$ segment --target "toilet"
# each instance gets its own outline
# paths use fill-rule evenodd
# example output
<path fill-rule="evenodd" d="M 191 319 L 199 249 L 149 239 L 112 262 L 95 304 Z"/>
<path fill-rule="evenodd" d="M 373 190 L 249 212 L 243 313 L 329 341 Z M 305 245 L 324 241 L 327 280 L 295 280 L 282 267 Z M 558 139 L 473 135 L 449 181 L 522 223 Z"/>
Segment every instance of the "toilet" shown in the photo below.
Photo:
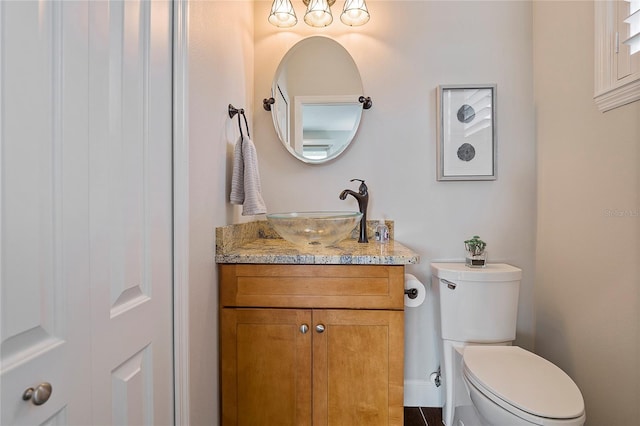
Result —
<path fill-rule="evenodd" d="M 558 367 L 541 357 L 511 343 L 515 339 L 519 290 L 523 270 L 507 264 L 489 264 L 482 268 L 469 268 L 463 263 L 431 263 L 432 291 L 436 297 L 441 341 L 442 379 L 445 389 L 445 401 L 443 409 L 443 423 L 448 426 L 476 426 L 495 425 L 508 426 L 531 425 L 560 426 L 582 426 L 586 419 L 582 394 L 571 378 Z"/>

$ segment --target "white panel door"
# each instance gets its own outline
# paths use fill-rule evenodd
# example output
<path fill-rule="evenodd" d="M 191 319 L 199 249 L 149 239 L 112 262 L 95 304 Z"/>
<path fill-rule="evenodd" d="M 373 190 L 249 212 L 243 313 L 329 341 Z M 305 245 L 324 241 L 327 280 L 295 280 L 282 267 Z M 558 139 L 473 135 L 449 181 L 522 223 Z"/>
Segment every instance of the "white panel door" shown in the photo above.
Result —
<path fill-rule="evenodd" d="M 90 145 L 89 149 L 91 258 L 93 346 L 94 351 L 92 380 L 93 390 L 94 424 L 120 425 L 135 424 L 163 425 L 173 422 L 172 316 L 171 163 L 172 144 L 171 85 L 171 10 L 169 1 L 116 1 L 90 2 Z"/>
<path fill-rule="evenodd" d="M 171 223 L 171 15 L 170 2 L 0 1 L 0 96 L 1 177 L 0 406 L 0 425 L 72 424 L 83 425 L 172 424 L 173 418 Z M 52 386 L 51 397 L 39 406 L 33 402 L 43 397 L 46 382 Z M 25 402 L 23 393 L 33 387 L 36 396 Z"/>
<path fill-rule="evenodd" d="M 0 8 L 1 65 L 0 69 L 1 107 L 1 262 L 0 425 L 87 424 L 90 420 L 90 328 L 80 319 L 89 317 L 89 245 L 87 145 L 88 118 L 86 5 L 79 3 L 1 1 Z M 50 383 L 53 389 L 49 400 L 39 406 L 21 398 L 27 388 L 36 388 L 42 383 Z"/>

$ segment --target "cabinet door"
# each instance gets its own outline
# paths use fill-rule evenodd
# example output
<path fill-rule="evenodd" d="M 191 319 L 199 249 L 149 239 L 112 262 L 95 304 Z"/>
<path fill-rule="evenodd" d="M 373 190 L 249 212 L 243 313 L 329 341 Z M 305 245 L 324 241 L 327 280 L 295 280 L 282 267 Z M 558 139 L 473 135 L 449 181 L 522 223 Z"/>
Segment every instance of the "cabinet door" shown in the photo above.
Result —
<path fill-rule="evenodd" d="M 241 425 L 250 426 L 287 426 L 311 425 L 311 314 L 311 310 L 269 309 L 225 309 L 221 309 L 221 328 L 222 422 L 223 426 Z M 307 326 L 308 331 L 304 332 L 303 325 Z"/>
<path fill-rule="evenodd" d="M 396 425 L 401 426 L 403 422 L 403 338 L 404 331 L 402 311 L 343 310 L 318 310 L 313 312 L 313 396 L 314 400 L 313 421 L 314 426 L 337 425 Z M 317 326 L 322 326 L 325 331 L 318 331 Z"/>

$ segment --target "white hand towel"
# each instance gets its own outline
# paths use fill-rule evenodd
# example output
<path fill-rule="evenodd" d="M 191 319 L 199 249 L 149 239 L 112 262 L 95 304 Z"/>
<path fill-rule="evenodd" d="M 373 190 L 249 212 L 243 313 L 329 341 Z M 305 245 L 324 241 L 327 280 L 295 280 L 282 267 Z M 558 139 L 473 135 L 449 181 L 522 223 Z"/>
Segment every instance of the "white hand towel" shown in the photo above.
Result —
<path fill-rule="evenodd" d="M 242 215 L 257 215 L 266 213 L 266 206 L 261 195 L 261 186 L 258 165 L 257 153 L 253 142 L 248 138 L 242 138 L 242 135 L 237 142 L 234 151 L 234 158 L 230 199 L 231 204 L 243 204 L 243 210 Z"/>
<path fill-rule="evenodd" d="M 245 196 L 244 193 L 244 168 L 242 152 L 242 138 L 241 136 L 235 144 L 234 153 L 233 166 L 231 187 L 230 200 L 231 204 L 243 204 Z"/>

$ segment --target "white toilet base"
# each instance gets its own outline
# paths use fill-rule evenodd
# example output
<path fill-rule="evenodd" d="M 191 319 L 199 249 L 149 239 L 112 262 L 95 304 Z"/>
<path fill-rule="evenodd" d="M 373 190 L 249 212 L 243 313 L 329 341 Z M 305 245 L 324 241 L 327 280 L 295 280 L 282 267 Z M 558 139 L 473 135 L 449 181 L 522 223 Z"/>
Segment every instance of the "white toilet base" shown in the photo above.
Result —
<path fill-rule="evenodd" d="M 457 407 L 471 406 L 472 404 L 469 396 L 469 392 L 464 382 L 462 375 L 463 368 L 462 363 L 462 355 L 466 346 L 474 345 L 491 346 L 510 346 L 512 342 L 483 343 L 461 342 L 447 340 L 443 340 L 442 343 L 443 377 L 445 396 L 445 401 L 443 407 L 443 424 L 447 426 L 458 426 L 454 420 L 454 413 Z"/>
<path fill-rule="evenodd" d="M 471 405 L 465 405 L 463 406 L 459 406 L 455 408 L 452 426 L 475 426 L 487 424 L 481 418 L 475 407 Z"/>

